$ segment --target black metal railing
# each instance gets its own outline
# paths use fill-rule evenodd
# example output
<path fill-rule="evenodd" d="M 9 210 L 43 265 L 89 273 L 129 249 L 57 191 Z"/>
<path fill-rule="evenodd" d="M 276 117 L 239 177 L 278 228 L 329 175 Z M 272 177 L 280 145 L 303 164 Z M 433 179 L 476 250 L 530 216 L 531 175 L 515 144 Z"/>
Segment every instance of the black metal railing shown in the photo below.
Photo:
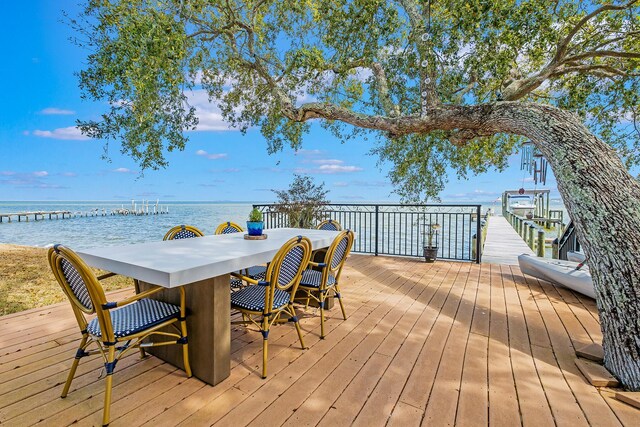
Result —
<path fill-rule="evenodd" d="M 580 245 L 574 224 L 571 220 L 566 227 L 563 233 L 558 240 L 558 259 L 563 260 L 567 260 L 568 258 L 567 253 L 570 251 L 580 251 Z"/>
<path fill-rule="evenodd" d="M 423 231 L 425 226 L 439 224 L 440 228 L 432 241 L 438 248 L 438 257 L 444 259 L 480 262 L 482 251 L 482 234 L 481 205 L 425 204 L 404 205 L 394 204 L 328 204 L 322 206 L 320 216 L 324 219 L 331 219 L 340 223 L 343 228 L 353 230 L 355 234 L 354 252 L 378 255 L 423 256 L 423 247 L 427 242 Z M 265 228 L 277 228 L 290 226 L 288 215 L 280 209 L 278 204 L 258 204 L 253 206 L 262 211 Z"/>

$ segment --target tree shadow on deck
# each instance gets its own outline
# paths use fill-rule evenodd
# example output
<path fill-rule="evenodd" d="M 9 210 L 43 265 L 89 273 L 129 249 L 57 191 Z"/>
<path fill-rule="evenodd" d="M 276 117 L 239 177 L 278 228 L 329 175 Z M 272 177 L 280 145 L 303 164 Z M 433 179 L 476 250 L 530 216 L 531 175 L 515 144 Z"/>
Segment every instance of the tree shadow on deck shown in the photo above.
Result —
<path fill-rule="evenodd" d="M 555 352 L 568 350 L 567 345 L 573 348 L 592 342 L 602 342 L 595 302 L 586 297 L 578 296 L 571 291 L 523 275 L 517 267 L 485 264 L 481 265 L 444 261 L 428 264 L 418 260 L 402 260 L 391 258 L 396 263 L 385 266 L 385 257 L 378 257 L 369 263 L 352 267 L 352 269 L 368 277 L 374 269 L 388 269 L 384 282 L 374 279 L 375 285 L 385 287 L 394 292 L 409 293 L 391 285 L 400 281 L 408 286 L 401 287 L 410 290 L 417 286 L 438 286 L 425 303 L 425 310 L 430 308 L 438 311 L 438 316 L 447 316 L 453 320 L 452 326 L 463 326 L 473 333 L 479 333 L 501 342 L 511 349 L 519 349 L 524 345 L 529 348 L 534 345 L 550 348 Z M 471 318 L 460 323 L 458 316 L 463 303 L 473 305 Z M 482 285 L 492 288 L 484 305 L 479 299 Z M 440 286 L 446 279 L 447 273 L 456 275 L 452 286 Z M 397 263 L 405 265 L 406 274 L 398 272 Z M 479 289 L 465 294 L 465 287 L 475 286 Z M 435 275 L 427 283 L 420 283 L 430 273 Z M 455 310 L 442 310 L 447 304 Z M 503 329 L 496 333 L 488 328 Z M 554 347 L 563 342 L 562 349 Z M 482 324 L 479 329 L 487 332 L 478 331 L 477 324 Z M 514 339 L 527 341 L 515 343 Z M 437 305 L 433 307 L 433 301 L 438 301 Z M 501 301 L 495 300 L 496 294 Z M 545 315 L 554 317 L 545 319 Z M 462 289 L 454 290 L 462 285 Z"/>

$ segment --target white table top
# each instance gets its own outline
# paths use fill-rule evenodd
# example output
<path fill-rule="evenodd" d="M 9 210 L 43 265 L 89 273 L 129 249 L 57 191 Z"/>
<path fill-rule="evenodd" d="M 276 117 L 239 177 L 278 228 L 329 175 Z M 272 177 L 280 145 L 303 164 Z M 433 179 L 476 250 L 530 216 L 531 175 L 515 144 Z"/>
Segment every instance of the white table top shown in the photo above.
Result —
<path fill-rule="evenodd" d="M 137 279 L 149 283 L 171 288 L 214 277 L 270 261 L 285 242 L 295 236 L 302 235 L 311 239 L 313 250 L 329 246 L 339 232 L 311 229 L 279 228 L 264 230 L 268 237 L 264 240 L 245 240 L 242 233 L 238 233 L 128 245 L 94 248 L 77 252 L 88 265 Z"/>

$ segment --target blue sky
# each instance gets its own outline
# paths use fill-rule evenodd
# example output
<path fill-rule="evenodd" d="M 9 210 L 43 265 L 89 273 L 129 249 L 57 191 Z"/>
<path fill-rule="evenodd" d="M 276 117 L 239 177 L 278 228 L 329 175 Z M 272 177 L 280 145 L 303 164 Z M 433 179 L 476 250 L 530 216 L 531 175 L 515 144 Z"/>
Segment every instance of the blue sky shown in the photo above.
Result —
<path fill-rule="evenodd" d="M 398 200 L 387 178 L 388 165 L 377 165 L 377 157 L 368 154 L 372 143 L 350 141 L 344 145 L 318 126 L 306 137 L 303 150 L 296 153 L 289 149 L 275 155 L 268 155 L 265 142 L 258 130 L 251 130 L 244 136 L 222 123 L 215 107 L 207 102 L 204 93 L 194 93 L 192 100 L 199 112 L 201 130 L 189 133 L 190 142 L 183 152 L 169 153 L 167 170 L 146 171 L 142 178 L 134 162 L 120 154 L 119 144 L 112 142 L 109 148 L 110 163 L 102 159 L 104 142 L 84 138 L 75 127 L 75 120 L 97 118 L 107 106 L 81 100 L 76 78 L 73 73 L 82 69 L 86 52 L 68 41 L 73 32 L 62 20 L 62 9 L 74 13 L 76 1 L 42 1 L 4 2 L 0 28 L 4 60 L 0 72 L 3 99 L 0 105 L 0 200 L 104 200 L 159 199 L 163 201 L 190 200 L 221 201 L 229 200 L 258 202 L 274 200 L 271 189 L 282 189 L 288 186 L 294 172 L 309 174 L 331 190 L 328 197 L 333 201 L 375 201 L 392 202 Z M 492 172 L 458 182 L 454 175 L 440 197 L 445 201 L 468 202 L 495 200 L 504 189 L 517 189 L 523 185 L 523 174 L 519 169 L 519 157 L 513 156 L 509 170 L 501 173 Z M 524 182 L 528 189 L 533 183 Z"/>

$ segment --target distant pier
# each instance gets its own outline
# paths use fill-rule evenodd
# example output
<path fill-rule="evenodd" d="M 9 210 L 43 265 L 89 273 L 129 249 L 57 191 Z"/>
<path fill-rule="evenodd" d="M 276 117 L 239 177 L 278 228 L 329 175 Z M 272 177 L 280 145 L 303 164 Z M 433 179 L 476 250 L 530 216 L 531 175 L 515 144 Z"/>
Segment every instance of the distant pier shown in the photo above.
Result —
<path fill-rule="evenodd" d="M 87 217 L 96 217 L 116 215 L 130 215 L 135 216 L 150 215 L 167 214 L 169 210 L 168 206 L 161 206 L 157 203 L 152 205 L 147 201 L 143 201 L 139 206 L 134 200 L 130 208 L 125 208 L 122 204 L 120 208 L 109 209 L 105 208 L 96 208 L 86 211 L 59 210 L 53 211 L 28 211 L 9 213 L 0 213 L 0 223 L 5 222 L 11 222 L 16 220 L 19 222 L 29 222 L 31 218 L 34 221 L 39 221 L 47 219 L 65 219 Z"/>
<path fill-rule="evenodd" d="M 31 216 L 35 221 L 46 219 L 47 216 L 49 220 L 50 219 L 58 219 L 62 216 L 62 219 L 69 218 L 74 214 L 70 211 L 39 211 L 35 212 L 23 212 L 0 214 L 0 224 L 5 220 L 8 222 L 12 222 L 12 218 L 16 218 L 20 222 L 23 220 L 28 222 Z"/>

